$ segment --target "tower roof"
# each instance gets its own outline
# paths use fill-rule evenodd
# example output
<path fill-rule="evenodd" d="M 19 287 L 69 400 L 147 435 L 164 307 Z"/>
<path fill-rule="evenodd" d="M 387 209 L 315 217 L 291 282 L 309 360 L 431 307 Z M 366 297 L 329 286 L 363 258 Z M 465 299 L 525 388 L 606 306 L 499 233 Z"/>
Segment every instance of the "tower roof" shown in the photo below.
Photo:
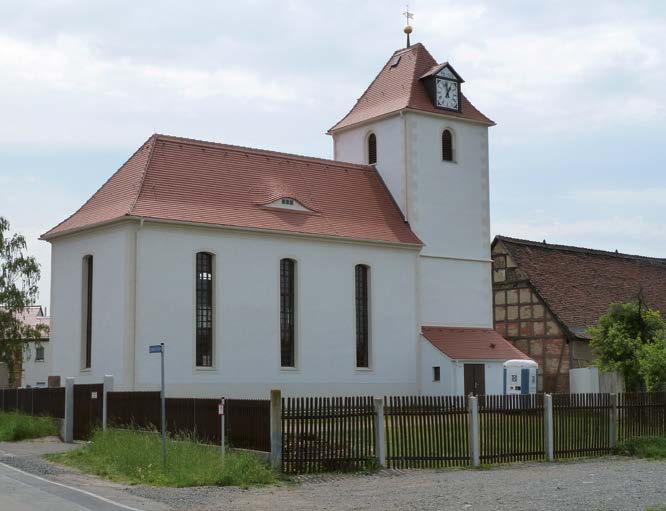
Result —
<path fill-rule="evenodd" d="M 396 51 L 386 63 L 373 81 L 346 116 L 330 129 L 329 133 L 384 115 L 406 109 L 410 109 L 470 120 L 491 126 L 495 123 L 474 107 L 470 101 L 461 93 L 461 112 L 444 112 L 436 108 L 431 101 L 421 78 L 442 67 L 420 42 L 410 47 Z"/>

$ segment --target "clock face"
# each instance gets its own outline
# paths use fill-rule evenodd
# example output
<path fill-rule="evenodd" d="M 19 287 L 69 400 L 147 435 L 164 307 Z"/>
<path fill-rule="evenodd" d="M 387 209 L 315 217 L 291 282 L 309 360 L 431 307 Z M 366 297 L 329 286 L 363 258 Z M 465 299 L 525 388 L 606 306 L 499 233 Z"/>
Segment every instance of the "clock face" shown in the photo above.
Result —
<path fill-rule="evenodd" d="M 443 79 L 437 78 L 436 83 L 436 101 L 438 107 L 455 110 L 459 110 L 459 87 L 457 82 Z"/>

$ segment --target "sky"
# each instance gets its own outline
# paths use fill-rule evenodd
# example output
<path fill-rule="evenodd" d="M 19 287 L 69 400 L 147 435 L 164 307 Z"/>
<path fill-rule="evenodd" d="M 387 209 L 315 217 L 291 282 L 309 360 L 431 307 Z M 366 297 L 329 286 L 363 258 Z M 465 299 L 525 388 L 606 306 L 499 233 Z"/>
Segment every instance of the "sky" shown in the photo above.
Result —
<path fill-rule="evenodd" d="M 324 132 L 346 113 L 395 50 L 404 46 L 404 2 L 395 0 L 303 1 L 292 0 L 194 1 L 0 0 L 0 214 L 28 239 L 29 250 L 42 264 L 40 303 L 49 304 L 50 246 L 37 237 L 75 211 L 153 132 L 331 158 L 333 141 Z M 409 11 L 414 12 L 412 42 L 422 42 L 439 62 L 449 61 L 464 78 L 463 93 L 498 125 L 490 130 L 491 231 L 496 234 L 666 258 L 666 1 L 485 1 L 412 0 Z"/>

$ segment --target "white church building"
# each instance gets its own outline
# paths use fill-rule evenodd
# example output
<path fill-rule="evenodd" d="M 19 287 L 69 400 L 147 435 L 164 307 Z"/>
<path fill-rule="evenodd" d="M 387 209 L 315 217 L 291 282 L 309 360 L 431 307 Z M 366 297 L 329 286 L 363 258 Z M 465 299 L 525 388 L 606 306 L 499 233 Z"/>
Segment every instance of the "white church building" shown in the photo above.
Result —
<path fill-rule="evenodd" d="M 438 64 L 421 43 L 395 52 L 347 115 L 329 130 L 334 146 L 334 160 L 328 160 L 156 134 L 150 137 L 108 181 L 75 213 L 41 237 L 52 245 L 51 374 L 83 383 L 101 382 L 104 374 L 113 374 L 117 390 L 154 390 L 160 381 L 159 355 L 149 355 L 149 345 L 165 342 L 167 394 L 174 396 L 266 396 L 273 387 L 288 395 L 357 395 L 502 393 L 502 362 L 527 357 L 493 330 L 490 252 L 488 130 L 495 123 L 476 109 L 462 93 L 463 80 L 448 63 Z"/>

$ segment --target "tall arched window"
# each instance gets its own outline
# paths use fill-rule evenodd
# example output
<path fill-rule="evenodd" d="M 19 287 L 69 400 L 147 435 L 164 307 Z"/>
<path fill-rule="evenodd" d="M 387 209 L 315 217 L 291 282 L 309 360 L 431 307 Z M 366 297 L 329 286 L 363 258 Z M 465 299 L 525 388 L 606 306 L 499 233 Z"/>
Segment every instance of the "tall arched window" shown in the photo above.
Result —
<path fill-rule="evenodd" d="M 295 281 L 296 263 L 294 260 L 285 258 L 280 260 L 280 333 L 281 367 L 295 367 L 295 330 L 296 312 Z"/>
<path fill-rule="evenodd" d="M 356 367 L 361 368 L 369 368 L 369 271 L 369 267 L 365 265 L 360 264 L 355 266 L 355 292 L 356 314 Z"/>
<path fill-rule="evenodd" d="M 368 164 L 377 164 L 377 141 L 375 133 L 370 133 L 367 140 L 367 144 Z"/>
<path fill-rule="evenodd" d="M 453 138 L 453 134 L 449 129 L 445 129 L 442 134 L 442 159 L 445 161 L 453 161 L 454 157 Z"/>
<path fill-rule="evenodd" d="M 88 255 L 83 258 L 83 329 L 82 327 L 83 337 L 82 341 L 83 346 L 82 367 L 86 369 L 91 369 L 92 341 L 93 305 L 93 255 Z"/>
<path fill-rule="evenodd" d="M 213 367 L 213 361 L 213 255 L 205 252 L 200 252 L 196 254 L 196 367 Z"/>

